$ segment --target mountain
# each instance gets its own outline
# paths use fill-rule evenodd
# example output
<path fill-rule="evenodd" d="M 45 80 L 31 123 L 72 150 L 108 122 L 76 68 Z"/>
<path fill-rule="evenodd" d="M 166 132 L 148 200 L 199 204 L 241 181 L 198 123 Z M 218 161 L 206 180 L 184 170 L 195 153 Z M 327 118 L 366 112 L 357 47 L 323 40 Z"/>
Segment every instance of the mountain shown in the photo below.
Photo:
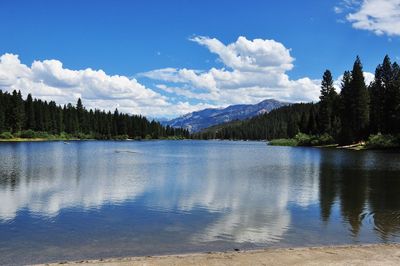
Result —
<path fill-rule="evenodd" d="M 225 108 L 216 109 L 210 108 L 199 111 L 193 112 L 171 120 L 160 122 L 165 126 L 169 125 L 169 126 L 178 128 L 179 127 L 187 129 L 191 132 L 198 132 L 203 129 L 216 125 L 236 120 L 244 120 L 261 114 L 270 112 L 272 110 L 290 104 L 288 103 L 282 102 L 272 99 L 268 99 L 254 105 L 248 104 L 232 105 Z"/>

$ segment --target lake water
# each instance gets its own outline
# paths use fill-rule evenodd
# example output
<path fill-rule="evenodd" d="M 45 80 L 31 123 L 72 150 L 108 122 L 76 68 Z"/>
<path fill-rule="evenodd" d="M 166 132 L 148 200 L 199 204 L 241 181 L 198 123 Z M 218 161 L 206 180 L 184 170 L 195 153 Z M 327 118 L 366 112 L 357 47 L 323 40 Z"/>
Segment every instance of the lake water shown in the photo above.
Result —
<path fill-rule="evenodd" d="M 400 242 L 400 153 L 384 151 L 350 151 L 333 149 L 272 147 L 260 142 L 198 141 L 163 141 L 123 142 L 83 141 L 79 142 L 0 143 L 0 264 L 15 264 L 111 257 L 162 254 L 271 247 L 310 246 L 344 244 Z"/>

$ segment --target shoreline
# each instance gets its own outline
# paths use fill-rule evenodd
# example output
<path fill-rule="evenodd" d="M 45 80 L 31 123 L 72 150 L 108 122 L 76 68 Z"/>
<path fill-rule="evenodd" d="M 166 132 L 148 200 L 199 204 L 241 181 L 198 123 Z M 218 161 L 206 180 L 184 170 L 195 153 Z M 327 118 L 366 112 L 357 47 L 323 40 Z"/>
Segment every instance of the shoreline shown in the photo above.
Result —
<path fill-rule="evenodd" d="M 103 139 L 105 140 L 99 139 L 65 139 L 59 138 L 61 139 L 55 138 L 54 139 L 48 138 L 50 139 L 44 138 L 15 138 L 11 139 L 0 139 L 0 142 L 7 143 L 30 142 L 53 142 L 51 141 L 57 142 L 64 141 L 62 142 L 83 141 L 136 141 L 141 142 L 139 141 L 168 140 L 186 140 L 184 139 L 167 139 L 169 138 L 161 139 L 139 139 L 141 140 L 133 139 Z"/>
<path fill-rule="evenodd" d="M 72 141 L 76 141 L 81 139 L 55 139 L 37 138 L 29 138 L 31 139 L 25 138 L 14 138 L 12 139 L 0 139 L 0 142 L 11 142 L 9 143 L 16 142 L 38 142 L 55 141 L 66 141 L 64 142 Z M 82 140 L 84 140 L 83 138 Z"/>
<path fill-rule="evenodd" d="M 58 265 L 62 264 L 71 265 L 108 265 L 112 266 L 143 265 L 344 265 L 400 265 L 400 244 L 368 244 L 364 245 L 352 245 L 311 247 L 285 248 L 271 248 L 256 250 L 217 252 L 200 253 L 169 255 L 155 256 L 132 257 L 100 259 L 50 263 L 36 265 Z"/>

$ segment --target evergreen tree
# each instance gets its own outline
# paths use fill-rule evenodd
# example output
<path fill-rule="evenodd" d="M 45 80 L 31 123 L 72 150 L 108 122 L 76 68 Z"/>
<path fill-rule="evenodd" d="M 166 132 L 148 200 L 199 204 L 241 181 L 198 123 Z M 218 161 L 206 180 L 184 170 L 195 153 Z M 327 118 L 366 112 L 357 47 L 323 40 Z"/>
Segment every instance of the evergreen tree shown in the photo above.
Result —
<path fill-rule="evenodd" d="M 119 135 L 118 126 L 119 114 L 118 109 L 115 109 L 112 119 L 112 134 L 115 136 Z"/>
<path fill-rule="evenodd" d="M 352 78 L 350 71 L 345 71 L 342 79 L 341 86 L 341 91 L 340 95 L 341 99 L 341 108 L 340 112 L 342 125 L 340 140 L 341 143 L 344 144 L 352 143 L 355 139 L 353 128 L 354 119 L 353 118 L 353 92 L 351 88 L 351 84 Z"/>
<path fill-rule="evenodd" d="M 353 108 L 351 114 L 351 118 L 353 119 L 352 124 L 354 128 L 355 139 L 356 141 L 361 140 L 366 138 L 368 134 L 369 122 L 369 97 L 365 81 L 361 62 L 358 56 L 357 57 L 353 67 L 352 74 L 352 78 L 350 84 L 351 91 L 353 96 L 352 100 L 352 104 Z"/>
<path fill-rule="evenodd" d="M 18 93 L 15 89 L 12 94 L 11 103 L 11 113 L 9 118 L 12 131 L 17 132 L 21 130 L 23 126 L 24 122 L 24 105 L 21 93 L 20 90 Z"/>
<path fill-rule="evenodd" d="M 42 108 L 43 102 L 40 100 L 34 100 L 34 109 L 35 127 L 36 125 L 35 130 L 38 131 L 44 131 L 44 124 L 43 119 Z"/>
<path fill-rule="evenodd" d="M 400 66 L 395 62 L 393 65 L 393 94 L 394 100 L 393 109 L 394 107 L 393 114 L 394 118 L 393 121 L 394 125 L 392 134 L 393 133 L 400 134 Z"/>
<path fill-rule="evenodd" d="M 28 94 L 25 104 L 25 129 L 34 129 L 36 128 L 35 119 L 35 113 L 33 101 L 32 96 L 31 94 Z"/>
<path fill-rule="evenodd" d="M 318 130 L 317 115 L 317 111 L 315 105 L 312 105 L 309 112 L 309 118 L 308 129 L 306 133 L 311 134 L 317 134 Z"/>
<path fill-rule="evenodd" d="M 385 133 L 396 132 L 397 124 L 399 120 L 397 114 L 398 107 L 399 103 L 400 93 L 398 86 L 396 84 L 396 76 L 399 75 L 394 72 L 398 72 L 398 65 L 396 64 L 392 65 L 388 56 L 386 56 L 383 63 L 382 67 L 383 85 L 385 93 L 384 101 Z"/>
<path fill-rule="evenodd" d="M 83 132 L 87 133 L 87 127 L 85 119 L 85 111 L 80 97 L 77 102 L 76 108 L 77 118 L 77 122 L 78 122 L 77 126 L 77 130 Z"/>
<path fill-rule="evenodd" d="M 326 70 L 323 75 L 321 86 L 320 106 L 319 109 L 319 127 L 320 125 L 319 132 L 322 133 L 327 133 L 333 135 L 334 131 L 333 124 L 335 121 L 336 114 L 334 109 L 337 98 L 337 94 L 333 85 L 333 79 L 330 71 Z"/>
<path fill-rule="evenodd" d="M 385 124 L 385 89 L 383 85 L 382 65 L 378 65 L 375 71 L 375 76 L 374 80 L 369 87 L 370 97 L 370 132 L 374 134 L 384 132 L 386 127 Z"/>
<path fill-rule="evenodd" d="M 300 132 L 309 134 L 308 126 L 309 124 L 309 114 L 306 112 L 302 112 L 302 115 L 301 116 L 299 128 Z"/>

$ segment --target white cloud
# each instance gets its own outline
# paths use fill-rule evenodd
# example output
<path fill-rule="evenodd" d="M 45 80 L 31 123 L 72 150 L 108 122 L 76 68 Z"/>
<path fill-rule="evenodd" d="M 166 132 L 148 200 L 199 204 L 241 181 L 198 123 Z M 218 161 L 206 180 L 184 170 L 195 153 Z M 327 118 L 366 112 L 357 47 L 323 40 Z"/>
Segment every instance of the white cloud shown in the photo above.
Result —
<path fill-rule="evenodd" d="M 374 80 L 375 76 L 373 73 L 367 72 L 363 72 L 364 76 L 365 84 L 368 86 Z M 334 87 L 336 88 L 337 92 L 340 92 L 341 85 L 343 77 L 343 75 L 342 73 L 334 82 Z"/>
<path fill-rule="evenodd" d="M 186 102 L 171 103 L 168 98 L 140 84 L 136 79 L 118 75 L 111 76 L 100 70 L 87 69 L 81 70 L 72 70 L 64 68 L 62 62 L 55 60 L 34 61 L 30 67 L 22 63 L 19 59 L 18 55 L 10 54 L 5 54 L 0 57 L 0 88 L 7 91 L 20 90 L 26 96 L 29 92 L 35 97 L 45 100 L 55 100 L 58 104 L 75 103 L 80 96 L 87 107 L 100 109 L 111 110 L 117 108 L 122 112 L 147 115 L 152 116 L 162 116 L 166 114 L 173 115 L 178 115 L 203 108 L 204 105 L 191 105 Z"/>
<path fill-rule="evenodd" d="M 207 37 L 200 36 L 189 39 L 208 48 L 213 53 L 217 54 L 223 63 L 230 68 L 243 71 L 256 71 L 277 69 L 288 70 L 292 69 L 294 60 L 290 55 L 290 50 L 285 47 L 280 43 L 273 40 L 254 39 L 253 41 L 249 40 L 242 36 L 239 37 L 235 43 L 232 43 L 226 46 L 218 40 L 214 38 L 212 39 Z"/>
<path fill-rule="evenodd" d="M 233 43 L 226 45 L 214 38 L 197 36 L 190 40 L 205 47 L 212 53 L 216 54 L 219 61 L 225 66 L 221 68 L 213 67 L 207 70 L 199 70 L 183 68 L 170 68 L 158 69 L 137 75 L 159 81 L 154 88 L 149 88 L 140 83 L 137 79 L 119 75 L 109 75 L 102 70 L 94 70 L 89 68 L 80 70 L 73 70 L 65 68 L 61 62 L 57 60 L 34 61 L 30 66 L 22 63 L 17 55 L 7 54 L 0 56 L 0 88 L 7 91 L 20 90 L 25 96 L 30 92 L 34 97 L 46 100 L 53 100 L 59 104 L 74 103 L 81 97 L 85 106 L 89 108 L 112 110 L 116 108 L 125 113 L 141 114 L 153 117 L 169 117 L 181 115 L 205 108 L 222 107 L 232 104 L 247 103 L 256 103 L 269 98 L 293 102 L 318 100 L 320 81 L 311 79 L 306 77 L 295 80 L 289 78 L 287 72 L 293 69 L 294 58 L 290 54 L 290 50 L 280 43 L 273 40 L 254 39 L 250 40 L 244 37 L 240 37 Z"/>
<path fill-rule="evenodd" d="M 368 72 L 364 72 L 364 76 L 365 82 L 367 86 L 374 80 L 375 76 L 373 73 Z"/>
<path fill-rule="evenodd" d="M 211 52 L 218 56 L 218 60 L 222 62 L 226 68 L 212 68 L 206 71 L 188 69 L 164 68 L 140 74 L 152 79 L 175 84 L 171 86 L 163 84 L 158 85 L 159 88 L 170 93 L 174 93 L 179 96 L 205 101 L 212 101 L 224 105 L 242 103 L 254 103 L 269 98 L 286 101 L 314 101 L 318 100 L 320 81 L 305 77 L 297 80 L 291 80 L 286 72 L 292 69 L 294 59 L 290 54 L 290 50 L 280 43 L 273 40 L 265 40 L 259 39 L 249 40 L 244 37 L 239 37 L 236 42 L 226 45 L 214 38 L 198 36 L 191 39 L 191 40 L 204 46 Z"/>
<path fill-rule="evenodd" d="M 339 14 L 343 12 L 343 9 L 341 7 L 335 6 L 334 9 L 335 13 Z"/>
<path fill-rule="evenodd" d="M 361 0 L 357 1 L 353 0 L 342 1 L 342 6 L 346 8 L 349 13 L 346 15 L 346 19 L 351 22 L 353 27 L 357 29 L 368 30 L 378 35 L 399 36 L 400 34 L 400 0 Z M 342 9 L 342 7 L 337 7 L 337 9 Z"/>

